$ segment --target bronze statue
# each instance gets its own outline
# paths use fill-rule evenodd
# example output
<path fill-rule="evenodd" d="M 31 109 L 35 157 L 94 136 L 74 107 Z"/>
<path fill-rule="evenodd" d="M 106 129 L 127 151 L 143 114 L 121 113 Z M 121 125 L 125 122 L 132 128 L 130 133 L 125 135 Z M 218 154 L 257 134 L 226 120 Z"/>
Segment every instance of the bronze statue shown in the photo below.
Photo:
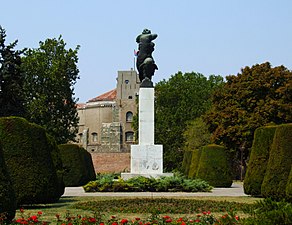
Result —
<path fill-rule="evenodd" d="M 142 82 L 140 86 L 149 86 L 149 80 L 151 84 L 151 86 L 153 86 L 151 79 L 154 74 L 155 70 L 159 69 L 158 68 L 152 56 L 152 51 L 153 53 L 154 49 L 155 44 L 151 41 L 157 38 L 157 34 L 151 34 L 151 31 L 147 29 L 144 29 L 142 33 L 143 34 L 138 35 L 135 41 L 139 44 L 138 47 L 136 66 L 139 74 L 139 78 L 141 82 Z"/>

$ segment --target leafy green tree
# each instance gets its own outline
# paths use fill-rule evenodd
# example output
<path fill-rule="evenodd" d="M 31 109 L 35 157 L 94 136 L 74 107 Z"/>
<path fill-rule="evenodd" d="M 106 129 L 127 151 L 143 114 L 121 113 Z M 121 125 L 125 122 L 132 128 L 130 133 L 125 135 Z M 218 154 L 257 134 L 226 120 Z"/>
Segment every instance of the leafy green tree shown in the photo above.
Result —
<path fill-rule="evenodd" d="M 22 51 L 18 51 L 14 50 L 15 46 L 17 45 L 17 41 L 15 41 L 9 45 L 5 45 L 6 32 L 0 25 L 0 106 L 1 104 L 0 111 L 0 117 L 7 116 L 24 116 L 24 102 L 22 96 L 22 89 L 23 81 L 24 77 L 20 67 L 21 65 L 21 57 Z"/>
<path fill-rule="evenodd" d="M 194 120 L 189 122 L 187 125 L 187 127 L 184 133 L 184 136 L 185 140 L 184 149 L 189 151 L 192 150 L 198 149 L 206 145 L 210 144 L 211 137 L 211 133 L 209 132 L 208 127 L 204 121 L 203 121 L 202 117 L 199 117 Z"/>
<path fill-rule="evenodd" d="M 175 169 L 180 169 L 183 158 L 183 147 L 185 140 L 184 135 L 183 135 L 189 121 L 191 121 L 205 113 L 211 107 L 210 96 L 214 89 L 214 88 L 223 83 L 223 77 L 211 75 L 209 79 L 203 76 L 202 74 L 193 72 L 183 74 L 182 72 L 178 72 L 169 79 L 168 81 L 164 80 L 156 84 L 155 89 L 155 142 L 158 144 L 163 144 L 164 152 L 164 168 L 169 171 Z"/>
<path fill-rule="evenodd" d="M 233 150 L 236 156 L 240 156 L 241 147 L 245 147 L 245 151 L 243 157 L 246 158 L 248 154 L 248 150 L 251 146 L 255 129 L 259 127 L 271 124 L 292 123 L 292 72 L 283 66 L 279 66 L 272 68 L 270 62 L 261 64 L 257 64 L 251 67 L 245 67 L 239 74 L 225 77 L 227 81 L 220 90 L 215 92 L 212 99 L 212 107 L 208 113 L 204 116 L 204 120 L 208 124 L 210 132 L 212 132 L 212 137 L 213 141 L 219 144 L 224 144 L 229 149 Z"/>
<path fill-rule="evenodd" d="M 26 116 L 28 120 L 44 127 L 56 140 L 58 144 L 73 140 L 77 131 L 78 119 L 76 105 L 77 99 L 74 98 L 74 85 L 79 77 L 78 76 L 79 71 L 77 67 L 78 58 L 77 54 L 79 47 L 78 45 L 75 50 L 69 49 L 65 49 L 66 45 L 61 36 L 57 39 L 48 39 L 44 42 L 39 43 L 39 48 L 35 49 L 28 49 L 25 53 L 25 57 L 23 57 L 23 68 L 26 73 L 24 88 L 25 94 L 27 115 Z"/>

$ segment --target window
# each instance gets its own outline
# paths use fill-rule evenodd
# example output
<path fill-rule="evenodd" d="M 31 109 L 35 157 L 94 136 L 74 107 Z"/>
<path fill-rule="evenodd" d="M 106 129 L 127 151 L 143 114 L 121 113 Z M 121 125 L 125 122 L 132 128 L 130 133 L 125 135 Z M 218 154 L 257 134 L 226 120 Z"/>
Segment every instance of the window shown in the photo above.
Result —
<path fill-rule="evenodd" d="M 92 142 L 97 142 L 98 141 L 98 137 L 96 132 L 93 132 L 92 135 Z"/>
<path fill-rule="evenodd" d="M 132 122 L 133 120 L 133 113 L 129 111 L 129 112 L 126 113 L 126 122 Z"/>
<path fill-rule="evenodd" d="M 125 133 L 126 141 L 127 142 L 133 142 L 134 140 L 134 132 L 130 131 Z"/>
<path fill-rule="evenodd" d="M 125 80 L 125 83 L 128 84 L 129 82 L 129 80 Z"/>

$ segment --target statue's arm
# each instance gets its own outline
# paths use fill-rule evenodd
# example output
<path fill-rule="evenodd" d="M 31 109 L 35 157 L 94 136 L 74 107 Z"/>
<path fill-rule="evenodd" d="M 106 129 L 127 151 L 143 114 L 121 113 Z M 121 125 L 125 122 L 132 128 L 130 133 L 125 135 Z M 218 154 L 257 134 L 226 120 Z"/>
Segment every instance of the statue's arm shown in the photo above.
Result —
<path fill-rule="evenodd" d="M 156 39 L 158 35 L 156 34 L 151 34 L 151 40 L 152 40 Z"/>

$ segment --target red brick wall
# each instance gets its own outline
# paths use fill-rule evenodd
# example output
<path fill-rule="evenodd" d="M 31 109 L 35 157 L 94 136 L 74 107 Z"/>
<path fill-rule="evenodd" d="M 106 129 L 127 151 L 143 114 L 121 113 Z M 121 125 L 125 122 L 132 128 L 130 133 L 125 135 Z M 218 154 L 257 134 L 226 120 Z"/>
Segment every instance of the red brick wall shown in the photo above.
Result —
<path fill-rule="evenodd" d="M 91 153 L 95 171 L 97 173 L 103 173 L 122 172 L 129 172 L 130 170 L 130 153 Z"/>

